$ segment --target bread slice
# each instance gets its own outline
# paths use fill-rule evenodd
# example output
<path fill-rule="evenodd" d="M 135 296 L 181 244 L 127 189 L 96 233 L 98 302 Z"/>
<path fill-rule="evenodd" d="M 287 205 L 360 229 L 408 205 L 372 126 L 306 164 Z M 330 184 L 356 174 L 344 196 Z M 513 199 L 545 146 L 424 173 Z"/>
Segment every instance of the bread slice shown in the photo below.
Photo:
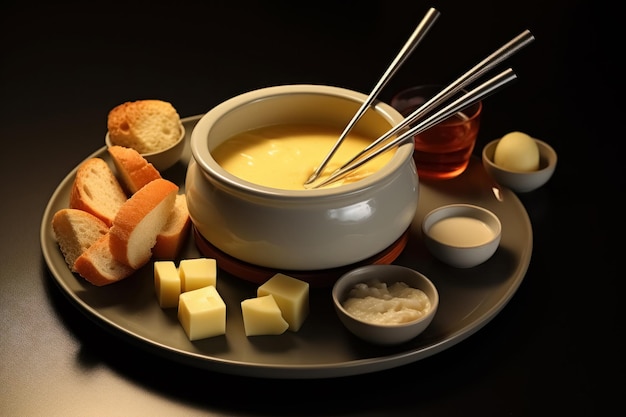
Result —
<path fill-rule="evenodd" d="M 153 258 L 161 260 L 174 260 L 179 253 L 189 233 L 191 223 L 186 200 L 185 194 L 177 194 L 174 207 L 165 225 L 161 231 L 157 236 L 155 245 L 152 251 Z"/>
<path fill-rule="evenodd" d="M 115 107 L 108 113 L 107 123 L 109 138 L 113 144 L 135 149 L 141 154 L 153 152 L 168 148 L 176 143 L 180 137 L 181 120 L 176 110 L 171 103 L 160 100 L 139 100 L 131 102 L 126 102 Z"/>
<path fill-rule="evenodd" d="M 176 197 L 179 187 L 170 181 L 162 178 L 151 181 L 131 196 L 119 210 L 112 223 L 109 243 L 111 252 L 115 260 L 136 269 L 146 264 L 152 256 L 152 249 L 155 245 L 157 236 L 165 225 L 174 206 Z"/>
<path fill-rule="evenodd" d="M 52 227 L 54 235 L 66 262 L 72 272 L 76 272 L 74 265 L 79 256 L 104 235 L 108 232 L 109 228 L 102 220 L 88 212 L 76 209 L 66 208 L 57 211 L 54 215 L 52 221 Z"/>
<path fill-rule="evenodd" d="M 117 172 L 119 179 L 129 195 L 133 194 L 145 185 L 150 182 L 161 177 L 160 172 L 150 163 L 135 149 L 116 145 L 108 148 L 108 151 L 111 156 Z"/>
<path fill-rule="evenodd" d="M 110 233 L 106 233 L 79 256 L 74 264 L 74 270 L 81 276 L 89 282 L 97 286 L 105 286 L 119 281 L 133 274 L 135 269 L 117 261 L 113 257 L 110 250 Z"/>
<path fill-rule="evenodd" d="M 69 207 L 75 209 L 83 210 L 92 214 L 99 218 L 110 227 L 118 211 L 127 200 L 127 196 L 117 178 L 107 163 L 103 159 L 94 157 L 88 159 L 79 166 L 71 189 Z"/>

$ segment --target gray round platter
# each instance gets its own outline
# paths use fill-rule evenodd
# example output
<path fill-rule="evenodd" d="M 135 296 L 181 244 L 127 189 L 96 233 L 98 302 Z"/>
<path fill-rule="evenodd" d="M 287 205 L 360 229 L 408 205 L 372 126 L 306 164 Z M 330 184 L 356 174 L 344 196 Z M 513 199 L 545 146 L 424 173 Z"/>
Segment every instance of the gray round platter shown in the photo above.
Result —
<path fill-rule="evenodd" d="M 278 336 L 245 337 L 240 306 L 241 300 L 256 296 L 257 284 L 233 276 L 222 270 L 218 272 L 217 289 L 227 305 L 226 335 L 190 342 L 177 319 L 175 309 L 164 310 L 159 307 L 154 293 L 152 263 L 147 265 L 129 278 L 107 287 L 95 287 L 68 269 L 52 233 L 51 220 L 56 211 L 67 206 L 76 168 L 69 173 L 53 193 L 43 215 L 40 236 L 43 255 L 53 278 L 61 290 L 79 309 L 95 322 L 127 341 L 171 360 L 217 372 L 268 378 L 325 378 L 364 374 L 397 367 L 423 359 L 449 348 L 474 334 L 496 316 L 514 295 L 524 278 L 531 259 L 533 238 L 531 224 L 526 210 L 515 194 L 506 188 L 497 190 L 502 199 L 496 198 L 491 181 L 477 158 L 473 158 L 466 172 L 452 180 L 433 182 L 421 181 L 418 207 L 409 232 L 408 243 L 394 263 L 416 269 L 431 279 L 436 285 L 440 294 L 440 305 L 436 317 L 424 333 L 407 343 L 392 347 L 378 347 L 357 339 L 343 327 L 334 313 L 329 288 L 312 288 L 310 295 L 310 313 L 299 332 L 287 332 Z M 420 223 L 424 215 L 433 208 L 449 203 L 468 203 L 482 206 L 497 214 L 503 225 L 501 244 L 494 256 L 484 264 L 470 269 L 456 269 L 442 264 L 430 255 L 421 241 Z M 180 162 L 163 173 L 164 177 L 177 183 L 183 191 L 187 164 L 191 157 L 188 144 L 192 129 L 201 116 L 194 116 L 183 119 L 187 134 L 187 145 Z M 192 258 L 202 257 L 191 236 L 179 257 Z M 88 157 L 99 157 L 111 162 L 104 146 Z"/>

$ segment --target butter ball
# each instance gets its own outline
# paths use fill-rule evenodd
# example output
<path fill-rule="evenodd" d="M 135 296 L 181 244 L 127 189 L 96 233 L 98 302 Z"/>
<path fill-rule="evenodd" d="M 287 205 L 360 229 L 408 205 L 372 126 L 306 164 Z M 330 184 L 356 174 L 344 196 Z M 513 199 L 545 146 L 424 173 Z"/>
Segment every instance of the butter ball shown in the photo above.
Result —
<path fill-rule="evenodd" d="M 516 131 L 507 134 L 501 138 L 496 147 L 494 154 L 494 161 L 496 165 L 509 170 L 518 171 L 535 171 L 539 169 L 539 162 L 540 160 L 539 149 L 533 138 L 526 134 L 521 132 Z"/>

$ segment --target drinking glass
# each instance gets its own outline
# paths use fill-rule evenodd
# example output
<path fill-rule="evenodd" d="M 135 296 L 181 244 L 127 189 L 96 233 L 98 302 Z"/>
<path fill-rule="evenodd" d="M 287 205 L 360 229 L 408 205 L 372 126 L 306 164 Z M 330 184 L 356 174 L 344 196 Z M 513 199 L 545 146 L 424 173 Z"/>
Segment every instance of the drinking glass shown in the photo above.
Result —
<path fill-rule="evenodd" d="M 482 110 L 482 102 L 479 101 L 415 136 L 415 147 L 413 156 L 420 178 L 435 179 L 448 179 L 456 177 L 464 172 L 468 165 L 475 145 L 480 125 L 480 117 Z M 407 116 L 430 98 L 443 89 L 443 85 L 422 85 L 411 87 L 399 92 L 392 97 L 390 104 L 404 116 Z"/>

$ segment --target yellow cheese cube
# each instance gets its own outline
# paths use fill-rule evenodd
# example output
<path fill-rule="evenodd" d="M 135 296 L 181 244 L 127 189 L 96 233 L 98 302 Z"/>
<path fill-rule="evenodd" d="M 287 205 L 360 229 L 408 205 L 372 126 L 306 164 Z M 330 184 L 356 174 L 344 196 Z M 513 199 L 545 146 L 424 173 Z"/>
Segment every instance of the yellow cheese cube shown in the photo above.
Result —
<path fill-rule="evenodd" d="M 272 294 L 282 313 L 283 318 L 288 322 L 290 331 L 298 331 L 309 313 L 309 285 L 307 282 L 279 273 L 257 288 L 257 296 L 260 297 Z"/>
<path fill-rule="evenodd" d="M 179 268 L 179 273 L 181 280 L 181 286 L 182 292 L 190 291 L 208 286 L 216 286 L 217 269 L 216 260 L 208 258 L 199 258 L 195 259 L 185 259 L 180 261 Z"/>
<path fill-rule="evenodd" d="M 243 300 L 241 304 L 244 326 L 246 336 L 267 335 L 278 335 L 285 332 L 289 326 L 287 322 L 282 316 L 281 310 L 272 295 L 268 295 L 260 297 Z"/>
<path fill-rule="evenodd" d="M 179 297 L 181 293 L 181 283 L 178 271 L 173 261 L 156 261 L 154 264 L 154 283 L 156 295 L 161 308 L 170 308 L 177 307 L 179 302 Z"/>
<path fill-rule="evenodd" d="M 187 335 L 190 340 L 196 340 L 225 334 L 226 324 L 226 305 L 217 291 L 215 285 L 202 288 L 182 293 L 179 298 L 178 318 Z"/>

